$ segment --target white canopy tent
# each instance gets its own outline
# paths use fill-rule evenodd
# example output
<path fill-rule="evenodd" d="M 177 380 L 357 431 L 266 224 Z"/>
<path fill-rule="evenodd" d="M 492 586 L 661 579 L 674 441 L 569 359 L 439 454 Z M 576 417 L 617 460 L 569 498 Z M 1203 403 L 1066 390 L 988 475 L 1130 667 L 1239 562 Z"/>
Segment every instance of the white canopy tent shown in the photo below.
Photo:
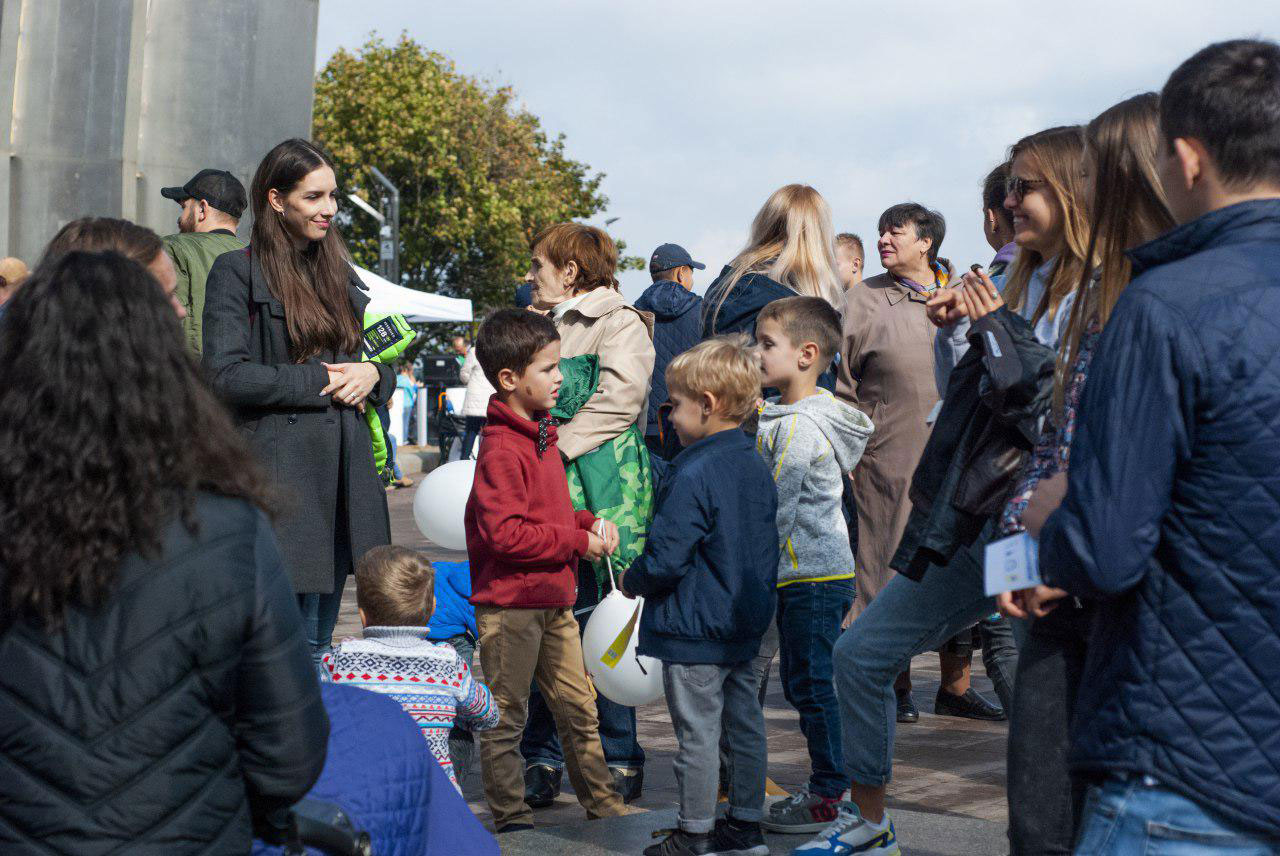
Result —
<path fill-rule="evenodd" d="M 368 288 L 370 296 L 369 311 L 403 314 L 409 322 L 468 322 L 472 320 L 472 302 L 468 299 L 452 298 L 423 292 L 397 285 L 368 270 L 352 265 L 363 283 Z"/>

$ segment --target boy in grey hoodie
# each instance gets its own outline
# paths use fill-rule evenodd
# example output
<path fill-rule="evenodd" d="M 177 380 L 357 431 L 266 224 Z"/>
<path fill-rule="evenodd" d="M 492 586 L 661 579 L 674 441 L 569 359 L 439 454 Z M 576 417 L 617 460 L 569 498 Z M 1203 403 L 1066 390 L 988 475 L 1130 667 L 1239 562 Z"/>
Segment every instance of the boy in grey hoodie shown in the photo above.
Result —
<path fill-rule="evenodd" d="M 759 313 L 756 330 L 764 386 L 778 388 L 780 395 L 767 401 L 760 410 L 757 446 L 774 476 L 778 502 L 777 525 L 780 548 L 777 618 L 780 646 L 781 678 L 786 698 L 799 713 L 811 760 L 811 777 L 805 790 L 772 805 L 763 826 L 774 832 L 803 833 L 819 831 L 835 819 L 847 781 L 843 768 L 840 724 L 833 683 L 832 650 L 854 598 L 854 561 L 842 508 L 843 479 L 858 463 L 874 427 L 868 416 L 817 386 L 818 377 L 830 364 L 839 346 L 841 319 L 835 308 L 820 298 L 796 297 L 771 302 Z"/>

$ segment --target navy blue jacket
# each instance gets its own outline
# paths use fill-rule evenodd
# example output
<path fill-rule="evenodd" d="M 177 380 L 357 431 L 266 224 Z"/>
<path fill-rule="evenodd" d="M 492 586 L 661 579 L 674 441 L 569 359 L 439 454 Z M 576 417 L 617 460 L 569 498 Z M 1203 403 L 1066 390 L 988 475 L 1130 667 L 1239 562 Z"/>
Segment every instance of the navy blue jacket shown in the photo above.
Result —
<path fill-rule="evenodd" d="M 636 309 L 653 313 L 655 320 L 653 339 L 656 357 L 648 402 L 647 436 L 658 436 L 660 427 L 658 408 L 667 401 L 666 368 L 674 357 L 697 344 L 701 339 L 701 314 L 702 298 L 692 293 L 675 281 L 664 280 L 653 283 L 635 302 Z"/>
<path fill-rule="evenodd" d="M 746 273 L 738 280 L 721 305 L 720 300 L 726 289 L 731 267 L 726 265 L 707 291 L 702 310 L 702 339 L 733 333 L 744 333 L 754 340 L 757 317 L 765 306 L 776 300 L 799 296 L 796 291 L 762 274 Z M 835 372 L 830 368 L 819 377 L 819 385 L 829 391 L 835 391 Z M 766 397 L 777 392 L 766 389 Z"/>
<path fill-rule="evenodd" d="M 763 274 L 747 273 L 742 276 L 721 304 L 728 281 L 731 268 L 727 265 L 707 290 L 702 309 L 702 339 L 732 333 L 744 333 L 754 338 L 757 315 L 767 304 L 779 299 L 798 296 L 797 292 Z"/>
<path fill-rule="evenodd" d="M 1237 204 L 1194 220 L 1131 252 L 1137 278 L 1127 287 L 1102 335 L 1082 399 L 1065 500 L 1043 528 L 1039 549 L 1045 582 L 1099 601 L 1099 617 L 1091 640 L 1073 727 L 1072 764 L 1077 771 L 1145 774 L 1244 828 L 1275 835 L 1280 827 L 1280 199 Z"/>
<path fill-rule="evenodd" d="M 658 493 L 655 513 L 643 555 L 625 572 L 625 590 L 645 597 L 637 652 L 668 662 L 699 664 L 737 664 L 753 658 L 774 614 L 778 557 L 776 521 L 776 490 L 767 466 L 743 431 L 731 429 L 706 437 L 677 454 Z"/>

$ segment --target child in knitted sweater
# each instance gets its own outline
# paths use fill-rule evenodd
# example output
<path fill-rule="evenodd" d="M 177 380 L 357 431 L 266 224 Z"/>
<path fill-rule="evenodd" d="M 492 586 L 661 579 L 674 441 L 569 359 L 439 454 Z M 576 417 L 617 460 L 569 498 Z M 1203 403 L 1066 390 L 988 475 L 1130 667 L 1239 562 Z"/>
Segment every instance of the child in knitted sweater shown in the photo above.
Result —
<path fill-rule="evenodd" d="M 333 681 L 388 695 L 400 704 L 420 727 L 431 751 L 457 789 L 458 783 L 449 752 L 449 733 L 455 723 L 474 732 L 492 728 L 499 722 L 499 709 L 487 687 L 475 679 L 468 665 L 449 644 L 429 641 L 427 622 L 434 610 L 434 571 L 429 561 L 417 552 L 400 547 L 382 546 L 369 551 L 356 565 L 357 599 L 364 638 L 344 640 L 322 659 Z"/>

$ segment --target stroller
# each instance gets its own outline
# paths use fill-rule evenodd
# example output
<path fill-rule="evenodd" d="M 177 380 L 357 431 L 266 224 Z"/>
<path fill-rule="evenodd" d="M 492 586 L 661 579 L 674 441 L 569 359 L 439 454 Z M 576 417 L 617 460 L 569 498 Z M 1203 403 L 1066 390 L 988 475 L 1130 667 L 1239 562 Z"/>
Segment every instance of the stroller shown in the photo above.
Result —
<path fill-rule="evenodd" d="M 336 804 L 308 799 L 303 799 L 289 808 L 275 812 L 267 817 L 263 827 L 258 830 L 259 837 L 266 843 L 283 847 L 283 856 L 304 856 L 310 846 L 329 856 L 374 856 L 369 833 L 356 829 L 350 818 Z"/>

